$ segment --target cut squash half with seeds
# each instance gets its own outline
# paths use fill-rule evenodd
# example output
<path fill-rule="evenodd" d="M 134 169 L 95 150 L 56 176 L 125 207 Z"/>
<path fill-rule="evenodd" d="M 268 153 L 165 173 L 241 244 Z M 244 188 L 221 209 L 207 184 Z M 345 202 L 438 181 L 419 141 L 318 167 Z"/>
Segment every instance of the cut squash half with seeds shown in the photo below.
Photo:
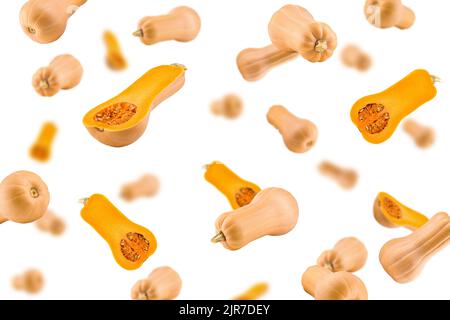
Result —
<path fill-rule="evenodd" d="M 184 75 L 186 69 L 183 65 L 177 64 L 171 65 L 164 65 L 151 69 L 120 94 L 94 108 L 84 116 L 83 123 L 91 135 L 103 144 L 115 147 L 121 147 L 129 145 L 133 143 L 141 137 L 147 126 L 150 113 L 157 105 L 181 89 L 184 84 L 185 79 Z"/>
<path fill-rule="evenodd" d="M 151 231 L 131 221 L 122 213 L 104 196 L 100 194 L 95 194 L 90 197 L 80 201 L 85 205 L 81 211 L 82 218 L 96 230 L 104 239 L 109 245 L 116 261 L 122 268 L 129 270 L 138 269 L 155 251 L 157 247 L 157 242 L 155 237 Z"/>

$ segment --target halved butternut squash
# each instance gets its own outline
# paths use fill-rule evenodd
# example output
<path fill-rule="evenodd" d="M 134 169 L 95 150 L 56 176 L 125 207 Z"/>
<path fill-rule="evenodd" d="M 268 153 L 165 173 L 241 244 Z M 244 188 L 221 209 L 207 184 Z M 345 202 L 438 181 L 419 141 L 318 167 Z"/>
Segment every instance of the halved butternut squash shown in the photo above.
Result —
<path fill-rule="evenodd" d="M 155 236 L 147 229 L 131 221 L 123 214 L 104 196 L 100 194 L 95 194 L 90 197 L 83 200 L 84 206 L 81 213 L 82 218 L 88 223 L 106 240 L 110 247 L 117 263 L 126 270 L 133 270 L 139 268 L 155 251 L 157 247 L 157 242 Z"/>
<path fill-rule="evenodd" d="M 385 192 L 380 192 L 375 200 L 373 210 L 375 219 L 382 225 L 389 228 L 395 228 L 401 226 L 405 227 L 411 230 L 415 230 L 428 222 L 428 218 L 422 214 L 404 205 L 393 197 Z"/>
<path fill-rule="evenodd" d="M 128 145 L 136 141 L 144 132 L 147 126 L 149 114 L 157 105 L 175 93 L 183 86 L 185 79 L 184 75 L 186 69 L 183 65 L 177 64 L 171 65 L 164 65 L 151 69 L 120 94 L 94 108 L 85 115 L 83 121 L 84 125 L 92 136 L 99 141 L 104 144 L 115 147 L 120 147 Z"/>
<path fill-rule="evenodd" d="M 236 209 L 244 206 L 250 203 L 258 192 L 262 189 L 254 183 L 244 180 L 232 171 L 224 164 L 218 161 L 215 161 L 210 164 L 205 166 L 206 170 L 204 176 L 206 180 L 217 188 L 220 192 L 226 196 L 233 209 Z"/>
<path fill-rule="evenodd" d="M 414 71 L 404 78 L 386 90 L 382 92 L 364 97 L 358 100 L 353 106 L 351 110 L 351 119 L 363 136 L 368 142 L 376 144 L 381 143 L 390 138 L 403 118 L 407 116 L 423 104 L 434 98 L 437 92 L 433 83 L 438 79 L 430 74 L 425 70 L 419 69 Z"/>

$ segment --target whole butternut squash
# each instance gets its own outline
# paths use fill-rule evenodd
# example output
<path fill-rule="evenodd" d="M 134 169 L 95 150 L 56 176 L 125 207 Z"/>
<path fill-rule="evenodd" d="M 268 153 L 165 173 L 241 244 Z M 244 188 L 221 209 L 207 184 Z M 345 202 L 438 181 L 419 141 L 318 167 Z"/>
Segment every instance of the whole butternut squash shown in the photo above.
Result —
<path fill-rule="evenodd" d="M 178 273 L 171 268 L 166 266 L 167 267 L 160 267 L 153 270 L 147 278 L 139 281 L 134 285 L 131 291 L 131 298 L 134 300 L 173 300 L 179 295 L 182 285 L 182 281 Z"/>
<path fill-rule="evenodd" d="M 205 166 L 206 170 L 204 176 L 205 180 L 212 184 L 215 187 L 227 198 L 232 208 L 235 209 L 242 207 L 249 204 L 260 190 L 260 187 L 253 183 L 245 180 L 240 177 L 231 170 L 224 164 L 218 161 L 215 161 L 210 164 Z"/>
<path fill-rule="evenodd" d="M 45 122 L 42 127 L 40 132 L 36 140 L 31 147 L 29 151 L 29 154 L 32 159 L 42 162 L 46 162 L 50 160 L 52 152 L 52 147 L 55 136 L 57 132 L 57 127 L 55 123 L 49 122 Z"/>
<path fill-rule="evenodd" d="M 72 89 L 80 83 L 83 73 L 83 69 L 79 61 L 74 57 L 68 54 L 56 56 L 50 63 L 49 66 L 41 68 L 35 73 L 32 79 L 32 84 L 37 93 L 43 96 L 49 97 L 54 95 L 62 89 L 65 90 Z"/>
<path fill-rule="evenodd" d="M 351 110 L 351 119 L 363 136 L 368 142 L 376 144 L 384 142 L 392 136 L 400 122 L 413 111 L 425 103 L 434 98 L 437 92 L 434 83 L 436 77 L 432 76 L 425 70 L 420 69 L 414 71 L 394 85 L 382 92 L 363 97 L 354 104 Z"/>
<path fill-rule="evenodd" d="M 369 54 L 365 52 L 356 45 L 349 44 L 342 49 L 341 54 L 341 60 L 344 65 L 350 68 L 354 68 L 359 71 L 365 72 L 370 68 L 372 64 L 372 60 Z"/>
<path fill-rule="evenodd" d="M 364 11 L 367 19 L 369 23 L 376 27 L 381 28 L 385 28 L 396 27 L 400 29 L 405 29 L 409 28 L 414 24 L 415 20 L 415 15 L 413 11 L 409 8 L 403 5 L 401 0 L 366 0 Z"/>
<path fill-rule="evenodd" d="M 368 295 L 367 290 L 363 282 L 356 276 L 348 272 L 342 271 L 336 272 L 332 272 L 326 268 L 318 266 L 314 266 L 308 268 L 304 273 L 302 277 L 302 285 L 305 291 L 317 300 L 368 300 Z"/>
<path fill-rule="evenodd" d="M 342 271 L 355 272 L 361 269 L 365 265 L 368 254 L 367 250 L 363 243 L 358 239 L 354 237 L 349 237 L 342 239 L 336 243 L 333 249 L 324 251 L 317 260 L 317 265 L 325 267 L 334 272 Z"/>
<path fill-rule="evenodd" d="M 120 94 L 90 110 L 83 118 L 83 122 L 88 131 L 92 136 L 103 144 L 115 147 L 122 147 L 131 144 L 141 137 L 147 126 L 150 113 L 157 105 L 177 92 L 184 84 L 184 79 L 185 67 L 178 64 L 172 65 L 164 65 L 151 69 Z"/>
<path fill-rule="evenodd" d="M 49 192 L 47 186 L 41 178 L 37 174 L 27 171 L 17 171 L 6 177 L 0 184 L 0 224 L 8 220 L 19 223 L 29 223 L 37 220 L 43 216 L 47 210 L 50 199 Z"/>
<path fill-rule="evenodd" d="M 358 180 L 358 174 L 355 170 L 341 167 L 331 162 L 327 161 L 322 161 L 319 165 L 319 170 L 322 175 L 329 177 L 335 181 L 344 189 L 349 189 L 353 188 L 356 184 Z"/>
<path fill-rule="evenodd" d="M 272 43 L 281 50 L 288 51 L 293 51 L 299 53 L 302 57 L 311 62 L 322 62 L 331 57 L 337 45 L 337 41 L 336 34 L 327 24 L 315 21 L 312 15 L 305 9 L 296 5 L 286 5 L 279 10 L 273 15 L 268 27 L 269 33 Z"/>
<path fill-rule="evenodd" d="M 280 105 L 275 105 L 270 108 L 267 114 L 267 121 L 278 130 L 282 136 L 284 143 L 289 150 L 295 153 L 303 153 L 309 151 L 316 143 L 318 134 L 317 127 L 309 120 L 299 118 L 292 114 L 284 107 Z"/>
<path fill-rule="evenodd" d="M 160 184 L 159 180 L 155 175 L 147 173 L 141 176 L 138 180 L 131 182 L 127 183 L 122 186 L 121 190 L 120 195 L 124 200 L 128 201 L 132 201 L 139 198 L 146 197 L 152 197 L 156 195 L 159 189 Z"/>
<path fill-rule="evenodd" d="M 381 264 L 386 272 L 397 282 L 402 283 L 409 282 L 417 278 L 427 262 L 431 257 L 446 247 L 450 242 L 450 217 L 445 213 L 438 213 L 432 217 L 429 221 L 406 237 L 394 239 L 388 242 L 382 247 L 379 257 Z"/>
<path fill-rule="evenodd" d="M 24 272 L 13 277 L 11 284 L 14 289 L 20 291 L 24 291 L 30 294 L 36 294 L 40 292 L 43 288 L 45 283 L 45 279 L 43 273 L 37 269 L 29 269 Z"/>
<path fill-rule="evenodd" d="M 299 56 L 298 52 L 281 50 L 272 44 L 262 48 L 248 48 L 241 51 L 238 55 L 236 61 L 239 71 L 244 79 L 248 81 L 256 81 L 261 79 L 272 69 Z"/>
<path fill-rule="evenodd" d="M 428 218 L 422 214 L 406 206 L 390 195 L 384 192 L 380 192 L 375 199 L 373 210 L 374 216 L 378 223 L 389 228 L 394 228 L 402 226 L 414 231 L 415 230 L 428 222 Z"/>
<path fill-rule="evenodd" d="M 63 219 L 55 214 L 52 210 L 48 210 L 42 217 L 35 222 L 36 227 L 43 232 L 47 232 L 54 236 L 59 236 L 63 234 L 66 228 L 66 225 Z"/>
<path fill-rule="evenodd" d="M 260 298 L 268 291 L 269 286 L 268 284 L 264 282 L 260 282 L 255 284 L 249 288 L 244 292 L 238 296 L 234 297 L 234 300 L 256 300 Z"/>
<path fill-rule="evenodd" d="M 68 19 L 79 7 L 86 3 L 87 0 L 28 0 L 23 6 L 20 12 L 20 23 L 24 32 L 28 36 L 34 41 L 45 44 L 55 41 L 60 38 L 65 31 Z"/>
<path fill-rule="evenodd" d="M 145 228 L 132 222 L 113 205 L 105 196 L 99 194 L 95 194 L 90 197 L 82 200 L 84 206 L 81 212 L 81 217 L 99 233 L 109 245 L 116 261 L 123 269 L 132 270 L 139 268 L 155 251 L 157 247 L 156 239 L 151 231 Z"/>
<path fill-rule="evenodd" d="M 404 121 L 403 126 L 404 131 L 413 139 L 416 145 L 420 148 L 425 149 L 430 147 L 434 144 L 435 140 L 435 131 L 430 127 L 424 125 L 412 119 L 408 119 Z"/>
<path fill-rule="evenodd" d="M 297 201 L 289 192 L 279 188 L 268 188 L 258 193 L 250 204 L 230 212 L 224 213 L 218 217 L 215 224 L 217 233 L 212 239 L 213 243 L 221 242 L 226 249 L 233 250 L 238 250 L 253 241 L 267 235 L 276 236 L 284 235 L 293 229 L 297 223 L 298 217 L 298 208 Z"/>
<path fill-rule="evenodd" d="M 229 119 L 235 119 L 239 117 L 242 113 L 244 105 L 242 99 L 238 94 L 230 93 L 225 95 L 221 98 L 212 102 L 210 106 L 211 112 L 215 115 L 219 116 L 223 116 Z"/>
<path fill-rule="evenodd" d="M 197 37 L 201 27 L 201 21 L 199 16 L 196 11 L 189 7 L 185 6 L 181 6 L 173 9 L 166 15 L 145 17 L 140 20 L 138 24 L 138 29 L 133 34 L 134 36 L 139 37 L 143 44 L 150 45 L 163 41 L 174 40 L 182 42 L 186 42 L 191 41 Z"/>

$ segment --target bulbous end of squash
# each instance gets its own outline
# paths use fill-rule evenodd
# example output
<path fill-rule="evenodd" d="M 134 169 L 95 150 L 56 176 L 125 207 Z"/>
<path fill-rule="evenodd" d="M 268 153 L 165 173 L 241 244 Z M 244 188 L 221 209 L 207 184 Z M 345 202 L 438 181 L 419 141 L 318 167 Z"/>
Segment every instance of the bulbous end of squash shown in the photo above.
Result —
<path fill-rule="evenodd" d="M 33 75 L 32 82 L 33 87 L 38 94 L 45 97 L 49 97 L 53 96 L 60 91 L 61 88 L 55 76 L 49 68 L 45 67 L 41 68 Z"/>
<path fill-rule="evenodd" d="M 65 12 L 65 5 L 57 0 L 51 7 L 46 1 L 30 0 L 23 5 L 21 9 L 19 18 L 22 29 L 27 36 L 34 41 L 43 44 L 51 43 L 59 39 L 63 34 L 65 32 L 68 16 Z"/>
<path fill-rule="evenodd" d="M 401 203 L 389 194 L 382 192 L 380 192 L 375 200 L 373 210 L 375 219 L 382 225 L 389 228 L 394 228 L 403 226 L 409 229 L 414 230 L 420 227 L 428 221 L 427 217 L 409 208 Z"/>
<path fill-rule="evenodd" d="M 50 196 L 47 185 L 44 182 L 37 174 L 27 171 L 17 171 L 6 177 L 0 184 L 0 222 L 7 220 L 19 223 L 29 223 L 37 220 L 43 216 L 47 210 L 50 200 Z"/>

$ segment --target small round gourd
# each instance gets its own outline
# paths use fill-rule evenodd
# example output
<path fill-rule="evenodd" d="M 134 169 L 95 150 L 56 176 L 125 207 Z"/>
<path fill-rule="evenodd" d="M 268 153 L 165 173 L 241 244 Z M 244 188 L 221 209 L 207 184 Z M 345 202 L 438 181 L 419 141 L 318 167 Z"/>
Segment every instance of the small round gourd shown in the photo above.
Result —
<path fill-rule="evenodd" d="M 0 223 L 4 222 L 8 220 L 19 223 L 27 223 L 32 222 L 42 217 L 47 210 L 50 198 L 49 192 L 47 186 L 37 174 L 27 171 L 18 171 L 6 177 L 0 184 Z"/>

